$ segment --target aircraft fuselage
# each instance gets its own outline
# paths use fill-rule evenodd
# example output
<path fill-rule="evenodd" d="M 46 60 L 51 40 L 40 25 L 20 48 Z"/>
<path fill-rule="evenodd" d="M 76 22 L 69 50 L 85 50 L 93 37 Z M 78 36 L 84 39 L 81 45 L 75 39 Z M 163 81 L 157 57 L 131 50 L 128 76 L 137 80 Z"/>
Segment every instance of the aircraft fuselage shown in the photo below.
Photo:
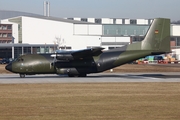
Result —
<path fill-rule="evenodd" d="M 118 66 L 145 56 L 149 55 L 151 53 L 148 51 L 119 51 L 118 49 L 115 51 L 106 51 L 101 54 L 98 56 L 92 57 L 82 58 L 75 60 L 57 60 L 52 57 L 51 58 L 51 54 L 32 54 L 20 56 L 20 57 L 8 65 L 6 68 L 7 69 L 15 73 L 31 75 L 36 74 L 59 74 L 78 75 L 85 75 L 91 73 L 95 73 L 102 72 L 106 70 L 111 69 Z M 11 68 L 8 67 L 11 66 Z"/>

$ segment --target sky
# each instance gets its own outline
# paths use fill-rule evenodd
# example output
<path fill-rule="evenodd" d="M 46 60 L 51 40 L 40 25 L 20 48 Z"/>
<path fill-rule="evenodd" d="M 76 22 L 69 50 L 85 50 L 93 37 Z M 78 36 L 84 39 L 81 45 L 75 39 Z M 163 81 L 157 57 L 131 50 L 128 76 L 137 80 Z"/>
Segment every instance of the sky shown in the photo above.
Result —
<path fill-rule="evenodd" d="M 63 18 L 66 17 L 70 18 L 70 17 L 91 18 L 122 18 L 139 19 L 143 19 L 156 18 L 160 17 L 169 18 L 172 20 L 180 20 L 179 11 L 180 13 L 180 0 L 46 0 L 50 2 L 50 16 Z M 43 15 L 43 3 L 45 0 L 0 0 L 0 10 L 9 10 L 25 12 L 34 13 Z"/>

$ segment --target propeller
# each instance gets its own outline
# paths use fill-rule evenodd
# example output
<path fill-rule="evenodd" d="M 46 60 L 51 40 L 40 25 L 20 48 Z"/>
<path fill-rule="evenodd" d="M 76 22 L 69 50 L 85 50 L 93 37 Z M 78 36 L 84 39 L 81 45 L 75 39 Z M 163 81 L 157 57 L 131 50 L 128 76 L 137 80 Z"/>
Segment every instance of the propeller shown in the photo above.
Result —
<path fill-rule="evenodd" d="M 52 63 L 50 63 L 50 69 L 52 65 L 53 66 L 54 66 L 55 69 L 55 65 L 57 53 L 55 51 L 55 54 L 53 54 L 50 56 L 54 58 Z"/>

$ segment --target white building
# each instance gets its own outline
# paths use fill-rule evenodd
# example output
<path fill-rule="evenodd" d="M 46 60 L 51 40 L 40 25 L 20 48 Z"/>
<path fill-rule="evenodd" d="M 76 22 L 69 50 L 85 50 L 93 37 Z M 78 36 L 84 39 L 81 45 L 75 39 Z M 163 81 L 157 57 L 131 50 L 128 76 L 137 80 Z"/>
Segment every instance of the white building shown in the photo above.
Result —
<path fill-rule="evenodd" d="M 12 24 L 13 28 L 13 32 L 12 35 L 14 39 L 14 43 L 31 44 L 59 44 L 59 46 L 64 48 L 65 47 L 69 49 L 74 49 L 72 50 L 101 46 L 107 48 L 112 45 L 108 43 L 113 43 L 112 46 L 119 47 L 125 44 L 116 44 L 116 42 L 119 43 L 119 42 L 127 44 L 131 43 L 130 42 L 130 37 L 112 36 L 103 36 L 103 25 L 94 23 L 79 21 L 66 19 L 47 17 L 35 17 L 21 16 L 19 17 L 11 18 L 3 20 L 1 20 L 1 24 Z M 106 43 L 104 46 L 103 43 Z"/>

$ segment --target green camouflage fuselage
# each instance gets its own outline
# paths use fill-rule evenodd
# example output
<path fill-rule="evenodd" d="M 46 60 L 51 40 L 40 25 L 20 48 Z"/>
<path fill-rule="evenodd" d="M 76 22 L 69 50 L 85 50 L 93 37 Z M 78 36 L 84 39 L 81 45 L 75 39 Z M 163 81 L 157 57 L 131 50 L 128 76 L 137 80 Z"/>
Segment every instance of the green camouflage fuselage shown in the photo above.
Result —
<path fill-rule="evenodd" d="M 42 54 L 30 55 L 26 55 L 22 56 L 12 63 L 12 70 L 14 73 L 27 74 L 50 74 L 54 73 L 59 74 L 78 74 L 87 73 L 85 74 L 92 73 L 102 72 L 104 71 L 121 65 L 146 56 L 152 54 L 151 51 L 145 51 L 147 50 L 141 51 L 119 51 L 117 48 L 117 51 L 106 51 L 101 54 L 101 55 L 94 57 L 89 57 L 85 59 L 76 60 L 70 61 L 54 61 L 54 58 L 50 57 L 51 54 Z"/>

